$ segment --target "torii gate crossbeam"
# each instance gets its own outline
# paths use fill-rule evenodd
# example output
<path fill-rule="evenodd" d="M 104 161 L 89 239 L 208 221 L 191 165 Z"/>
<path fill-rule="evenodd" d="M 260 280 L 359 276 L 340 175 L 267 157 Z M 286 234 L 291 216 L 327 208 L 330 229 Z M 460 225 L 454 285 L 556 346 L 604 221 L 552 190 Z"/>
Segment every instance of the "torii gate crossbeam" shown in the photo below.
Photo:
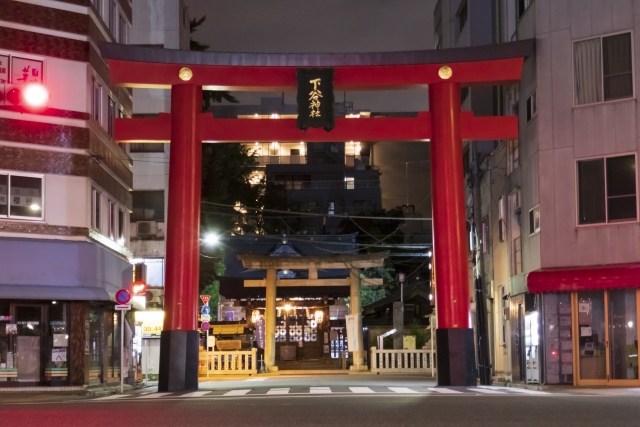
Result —
<path fill-rule="evenodd" d="M 171 141 L 165 291 L 165 318 L 161 341 L 159 391 L 197 390 L 198 335 L 196 322 L 199 268 L 199 242 L 201 142 L 280 141 L 431 141 L 431 160 L 434 242 L 438 326 L 437 335 L 438 385 L 471 386 L 476 384 L 473 332 L 471 328 L 462 157 L 462 140 L 517 138 L 517 117 L 478 117 L 460 111 L 460 85 L 493 85 L 519 82 L 524 59 L 533 53 L 534 40 L 526 40 L 497 45 L 428 51 L 380 53 L 331 54 L 247 54 L 179 51 L 104 43 L 100 45 L 102 56 L 108 59 L 112 82 L 124 87 L 171 88 L 171 113 L 148 119 L 117 119 L 115 126 L 116 140 L 123 142 L 146 141 Z M 215 119 L 201 112 L 202 89 L 235 90 L 296 90 L 296 69 L 302 67 L 334 67 L 336 90 L 383 90 L 428 86 L 430 111 L 411 118 L 337 119 L 335 128 L 329 134 L 317 128 L 301 132 L 292 120 Z"/>

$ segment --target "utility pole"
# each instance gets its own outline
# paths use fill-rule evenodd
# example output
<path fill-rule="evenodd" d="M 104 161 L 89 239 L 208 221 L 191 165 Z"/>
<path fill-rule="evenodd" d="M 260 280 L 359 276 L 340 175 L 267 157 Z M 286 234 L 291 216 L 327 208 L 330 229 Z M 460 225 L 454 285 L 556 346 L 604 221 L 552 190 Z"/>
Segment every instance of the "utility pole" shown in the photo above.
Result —
<path fill-rule="evenodd" d="M 474 142 L 470 143 L 470 157 L 471 161 L 468 185 L 471 189 L 473 198 L 471 221 L 471 235 L 474 260 L 474 283 L 476 306 L 476 332 L 478 363 L 478 372 L 481 385 L 490 385 L 492 368 L 489 353 L 489 346 L 487 328 L 487 321 L 486 298 L 482 279 L 484 274 L 484 247 L 481 246 L 487 242 L 481 242 L 477 227 L 482 227 L 482 213 L 481 209 L 482 205 L 481 190 L 481 172 L 479 163 L 480 159 Z"/>

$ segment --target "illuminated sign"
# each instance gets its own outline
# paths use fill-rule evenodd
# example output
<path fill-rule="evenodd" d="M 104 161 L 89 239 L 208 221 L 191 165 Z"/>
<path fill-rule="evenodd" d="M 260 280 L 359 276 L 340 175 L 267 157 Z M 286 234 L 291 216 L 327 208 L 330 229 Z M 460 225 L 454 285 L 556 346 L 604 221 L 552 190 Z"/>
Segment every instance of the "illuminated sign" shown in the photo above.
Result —
<path fill-rule="evenodd" d="M 329 132 L 335 125 L 333 105 L 334 103 L 333 84 L 334 70 L 331 68 L 325 68 L 303 69 L 297 69 L 297 101 L 298 109 L 297 124 L 298 128 L 305 130 L 308 128 L 323 128 Z"/>
<path fill-rule="evenodd" d="M 135 318 L 136 322 L 140 322 L 141 324 L 142 333 L 143 337 L 155 336 L 159 336 L 163 329 L 164 311 L 156 311 L 135 311 Z"/>

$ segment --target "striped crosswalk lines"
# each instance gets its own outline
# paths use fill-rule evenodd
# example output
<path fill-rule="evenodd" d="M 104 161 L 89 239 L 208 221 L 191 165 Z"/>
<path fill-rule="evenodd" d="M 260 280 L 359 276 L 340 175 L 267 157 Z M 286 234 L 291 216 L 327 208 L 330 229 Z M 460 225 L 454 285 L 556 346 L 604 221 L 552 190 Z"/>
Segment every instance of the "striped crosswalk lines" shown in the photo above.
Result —
<path fill-rule="evenodd" d="M 119 399 L 142 400 L 158 400 L 195 398 L 234 397 L 279 396 L 290 395 L 294 396 L 315 395 L 372 395 L 376 394 L 426 396 L 472 396 L 517 395 L 551 395 L 547 392 L 524 389 L 489 386 L 469 387 L 433 387 L 417 386 L 413 387 L 385 386 L 368 387 L 364 386 L 335 387 L 325 386 L 315 386 L 307 388 L 295 386 L 293 393 L 291 387 L 265 387 L 212 391 L 199 391 L 183 393 L 157 392 L 148 392 L 136 394 L 120 394 L 97 398 L 93 400 L 114 400 Z"/>

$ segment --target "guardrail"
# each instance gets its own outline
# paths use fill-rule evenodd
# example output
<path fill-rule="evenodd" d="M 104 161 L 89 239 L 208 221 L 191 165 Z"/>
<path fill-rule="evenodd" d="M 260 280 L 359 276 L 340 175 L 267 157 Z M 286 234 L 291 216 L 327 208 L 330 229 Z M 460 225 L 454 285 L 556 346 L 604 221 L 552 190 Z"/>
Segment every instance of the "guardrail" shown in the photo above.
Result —
<path fill-rule="evenodd" d="M 206 353 L 200 352 L 200 364 L 199 369 L 202 374 L 204 370 L 207 376 L 212 375 L 246 374 L 250 375 L 258 373 L 257 348 L 249 351 L 215 351 Z"/>
<path fill-rule="evenodd" d="M 371 373 L 429 373 L 435 377 L 435 351 L 431 349 L 407 350 L 379 350 L 375 347 L 371 347 Z"/>

